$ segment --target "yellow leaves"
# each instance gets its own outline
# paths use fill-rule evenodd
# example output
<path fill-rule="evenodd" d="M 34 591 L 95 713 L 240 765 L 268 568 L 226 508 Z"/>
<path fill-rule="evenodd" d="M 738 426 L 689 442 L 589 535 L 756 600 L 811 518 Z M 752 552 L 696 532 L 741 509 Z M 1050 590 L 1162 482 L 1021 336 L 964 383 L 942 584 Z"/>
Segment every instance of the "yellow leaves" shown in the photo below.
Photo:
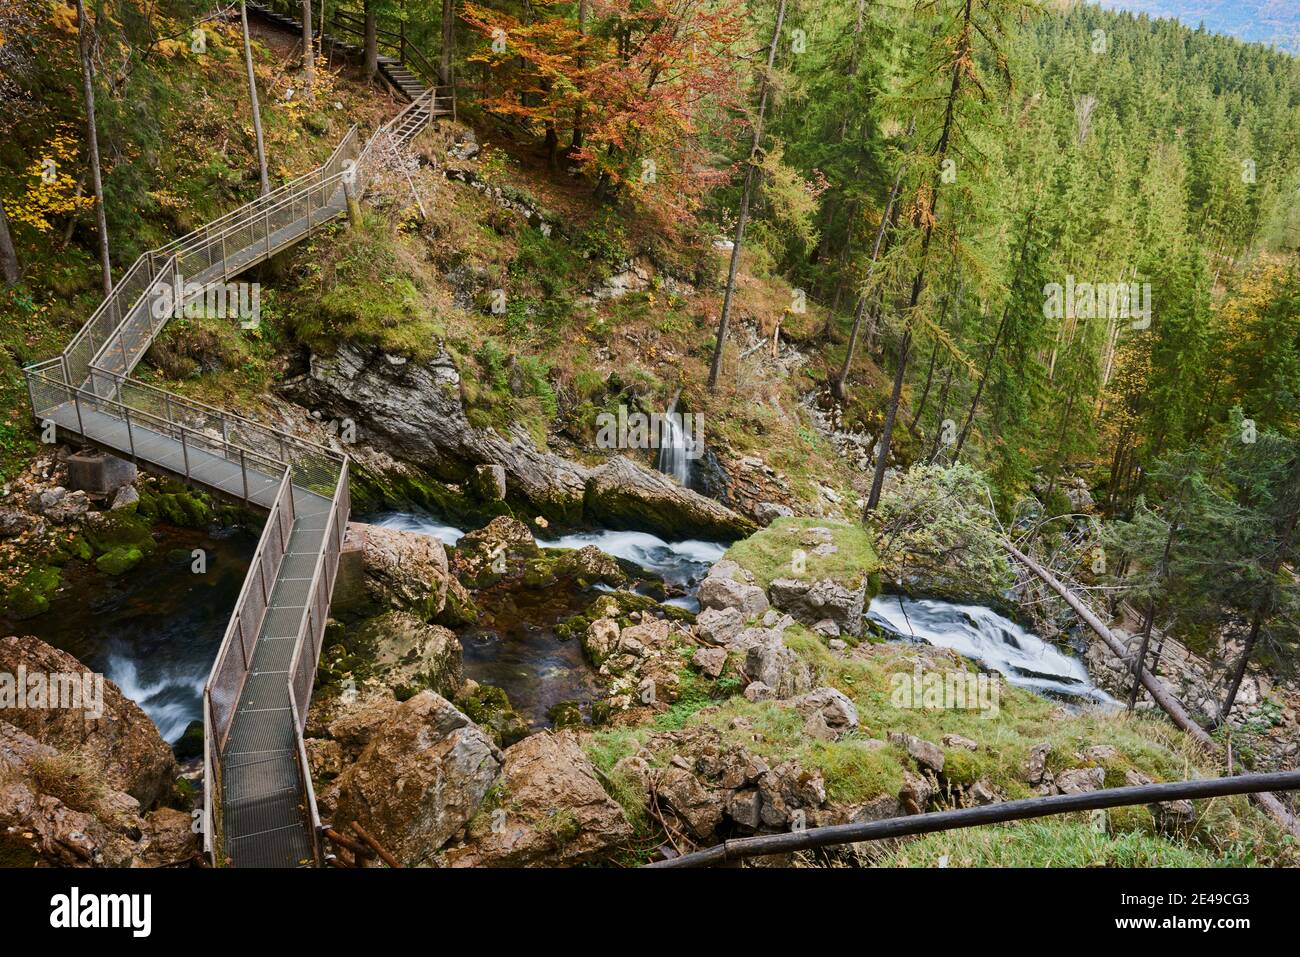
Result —
<path fill-rule="evenodd" d="M 51 16 L 50 23 L 56 29 L 62 32 L 74 35 L 78 34 L 77 16 L 75 8 L 70 5 L 56 2 L 51 5 Z"/>
<path fill-rule="evenodd" d="M 183 54 L 188 48 L 188 44 L 180 40 L 168 38 L 165 38 L 158 41 L 155 48 L 158 53 L 165 58 L 170 59 L 174 58 L 178 54 Z"/>
<path fill-rule="evenodd" d="M 5 212 L 10 219 L 43 233 L 51 230 L 50 217 L 71 214 L 94 205 L 93 197 L 76 195 L 76 180 L 64 170 L 66 166 L 74 164 L 77 157 L 77 142 L 73 137 L 60 133 L 48 140 L 41 151 L 41 155 L 26 167 L 26 174 L 31 179 L 23 196 L 5 202 Z"/>

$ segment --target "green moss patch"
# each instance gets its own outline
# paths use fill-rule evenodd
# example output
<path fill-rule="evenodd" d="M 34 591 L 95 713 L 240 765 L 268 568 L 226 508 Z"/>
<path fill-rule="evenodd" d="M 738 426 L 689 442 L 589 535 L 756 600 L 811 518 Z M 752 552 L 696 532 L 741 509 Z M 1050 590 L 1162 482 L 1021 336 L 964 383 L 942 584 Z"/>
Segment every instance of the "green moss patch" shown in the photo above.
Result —
<path fill-rule="evenodd" d="M 786 577 L 816 580 L 830 579 L 854 587 L 866 579 L 874 596 L 879 590 L 877 575 L 880 565 L 870 532 L 863 526 L 821 518 L 783 517 L 776 520 L 768 527 L 731 546 L 723 557 L 736 562 L 753 574 L 757 584 L 766 589 L 774 579 Z M 817 554 L 818 535 L 810 530 L 818 528 L 829 529 L 833 554 Z M 797 562 L 802 562 L 802 571 L 798 570 Z"/>

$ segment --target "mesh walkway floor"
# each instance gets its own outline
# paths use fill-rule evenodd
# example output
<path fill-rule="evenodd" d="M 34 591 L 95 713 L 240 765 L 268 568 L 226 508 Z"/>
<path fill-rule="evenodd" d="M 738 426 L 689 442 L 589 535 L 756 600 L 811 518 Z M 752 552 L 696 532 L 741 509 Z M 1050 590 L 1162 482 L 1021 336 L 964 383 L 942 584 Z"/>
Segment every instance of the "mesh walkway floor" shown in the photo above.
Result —
<path fill-rule="evenodd" d="M 323 533 L 329 517 L 330 499 L 295 485 L 295 521 L 254 650 L 250 672 L 241 690 L 231 728 L 222 751 L 222 817 L 225 853 L 235 867 L 286 867 L 311 862 L 313 845 L 296 763 L 296 726 L 288 695 L 288 674 L 297 637 L 304 618 L 310 581 L 323 546 Z M 70 402 L 42 411 L 39 416 L 105 449 L 167 471 L 208 489 L 267 508 L 273 504 L 281 478 L 200 449 L 182 447 L 180 440 L 97 408 L 91 399 L 76 405 Z"/>

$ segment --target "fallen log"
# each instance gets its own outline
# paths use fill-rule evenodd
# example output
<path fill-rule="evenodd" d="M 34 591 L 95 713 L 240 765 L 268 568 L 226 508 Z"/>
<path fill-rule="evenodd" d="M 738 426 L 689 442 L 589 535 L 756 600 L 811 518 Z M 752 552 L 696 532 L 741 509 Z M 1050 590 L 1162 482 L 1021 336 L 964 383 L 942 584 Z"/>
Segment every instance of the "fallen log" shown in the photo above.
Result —
<path fill-rule="evenodd" d="M 1124 644 L 1096 614 L 1043 566 L 1015 547 L 1008 539 L 1001 542 L 1008 552 L 1054 590 L 1107 645 L 1113 653 L 1122 658 L 1130 654 Z M 1176 725 L 1212 754 L 1222 754 L 1222 748 L 1188 713 L 1181 703 L 1160 680 L 1144 668 L 1138 668 L 1138 677 L 1152 698 Z M 1282 826 L 1300 838 L 1300 825 L 1278 798 L 1267 792 L 1251 793 L 1250 798 L 1272 816 Z"/>
<path fill-rule="evenodd" d="M 799 831 L 729 840 L 707 849 L 649 864 L 649 868 L 708 867 L 746 858 L 927 833 L 1062 814 L 1131 805 L 1216 797 L 1267 790 L 1300 789 L 1300 771 L 1286 771 L 1115 788 L 1075 794 L 1029 798 L 971 808 L 892 818 L 880 821 L 812 828 Z"/>

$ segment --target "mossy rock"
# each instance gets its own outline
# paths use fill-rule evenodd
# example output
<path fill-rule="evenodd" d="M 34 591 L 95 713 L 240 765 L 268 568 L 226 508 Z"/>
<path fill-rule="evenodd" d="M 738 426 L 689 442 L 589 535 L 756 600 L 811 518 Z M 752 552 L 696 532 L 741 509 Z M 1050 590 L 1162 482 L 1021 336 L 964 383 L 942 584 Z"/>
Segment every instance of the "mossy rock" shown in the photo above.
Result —
<path fill-rule="evenodd" d="M 0 606 L 5 616 L 15 620 L 25 620 L 41 614 L 49 609 L 49 599 L 59 586 L 61 579 L 61 575 L 57 567 L 47 565 L 35 567 L 7 589 L 0 600 Z"/>
<path fill-rule="evenodd" d="M 96 555 L 102 555 L 120 547 L 134 547 L 144 554 L 152 553 L 155 545 L 149 521 L 143 515 L 116 513 L 108 513 L 92 528 L 87 528 L 85 532 L 86 540 Z"/>
<path fill-rule="evenodd" d="M 766 528 L 731 546 L 723 557 L 738 563 L 754 575 L 755 583 L 766 590 L 773 580 L 792 577 L 809 581 L 832 580 L 853 590 L 865 583 L 867 601 L 880 592 L 880 563 L 870 531 L 862 525 L 822 518 L 783 517 L 775 520 Z M 828 554 L 820 554 L 817 549 L 823 544 L 829 544 L 835 549 Z M 796 555 L 802 564 L 796 572 L 794 563 Z M 815 531 L 824 528 L 830 535 Z"/>
<path fill-rule="evenodd" d="M 182 762 L 202 757 L 204 752 L 204 727 L 202 721 L 194 720 L 189 723 L 182 735 L 173 746 L 173 752 L 177 760 Z"/>
<path fill-rule="evenodd" d="M 103 573 L 114 576 L 123 574 L 136 566 L 144 557 L 143 553 L 138 547 L 127 545 L 116 547 L 102 555 L 96 561 L 96 567 Z"/>
<path fill-rule="evenodd" d="M 532 730 L 525 718 L 513 709 L 504 690 L 493 685 L 477 685 L 469 693 L 458 696 L 455 702 L 471 720 L 489 733 L 501 748 L 505 748 L 527 736 Z"/>
<path fill-rule="evenodd" d="M 575 701 L 563 701 L 554 705 L 548 710 L 547 715 L 555 729 L 578 728 L 585 724 L 579 703 Z"/>
<path fill-rule="evenodd" d="M 137 508 L 138 514 L 149 520 L 165 522 L 178 527 L 200 529 L 205 528 L 213 522 L 214 511 L 209 501 L 199 494 L 187 491 L 152 494 L 141 498 Z"/>
<path fill-rule="evenodd" d="M 432 619 L 435 624 L 454 629 L 477 622 L 480 610 L 467 590 L 454 579 L 452 579 L 447 590 L 443 609 Z"/>

